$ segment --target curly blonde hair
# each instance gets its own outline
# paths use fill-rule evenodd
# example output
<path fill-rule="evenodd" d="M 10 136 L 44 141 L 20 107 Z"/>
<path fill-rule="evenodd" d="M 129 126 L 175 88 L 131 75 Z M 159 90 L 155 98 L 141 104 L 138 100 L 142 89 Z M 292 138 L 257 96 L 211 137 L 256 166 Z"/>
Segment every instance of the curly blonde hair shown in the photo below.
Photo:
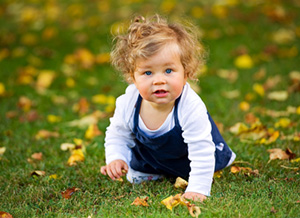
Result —
<path fill-rule="evenodd" d="M 206 52 L 203 46 L 199 41 L 198 29 L 190 24 L 172 23 L 168 24 L 166 19 L 158 15 L 151 16 L 153 17 L 145 18 L 140 16 L 135 18 L 131 23 L 126 34 L 122 36 L 122 34 L 115 36 L 114 41 L 116 41 L 111 53 L 111 63 L 116 69 L 122 72 L 127 82 L 132 83 L 134 80 L 134 73 L 136 66 L 136 61 L 139 57 L 145 59 L 155 54 L 165 45 L 171 42 L 175 42 L 179 45 L 181 61 L 185 71 L 187 78 L 194 80 L 197 79 L 197 73 L 202 65 L 205 63 Z"/>

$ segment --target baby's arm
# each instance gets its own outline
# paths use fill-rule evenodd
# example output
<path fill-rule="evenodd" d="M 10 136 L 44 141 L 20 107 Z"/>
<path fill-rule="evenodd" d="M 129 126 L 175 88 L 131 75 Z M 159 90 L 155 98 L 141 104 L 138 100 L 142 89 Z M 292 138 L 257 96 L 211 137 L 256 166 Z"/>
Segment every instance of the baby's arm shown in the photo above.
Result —
<path fill-rule="evenodd" d="M 125 175 L 125 174 L 128 170 L 128 166 L 126 162 L 122 160 L 117 160 L 110 162 L 108 165 L 104 166 L 101 167 L 101 172 L 103 175 L 107 175 L 113 180 L 120 178 L 120 177 Z"/>

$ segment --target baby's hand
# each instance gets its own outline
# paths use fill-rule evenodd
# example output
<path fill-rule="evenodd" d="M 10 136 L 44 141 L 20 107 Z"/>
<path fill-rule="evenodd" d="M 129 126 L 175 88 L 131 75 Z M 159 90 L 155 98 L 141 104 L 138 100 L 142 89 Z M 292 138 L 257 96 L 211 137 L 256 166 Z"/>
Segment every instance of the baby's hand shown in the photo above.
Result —
<path fill-rule="evenodd" d="M 187 199 L 190 199 L 194 201 L 201 201 L 201 202 L 205 200 L 206 198 L 206 196 L 202 194 L 194 192 L 187 192 L 182 195 L 182 196 Z"/>
<path fill-rule="evenodd" d="M 128 170 L 128 166 L 125 161 L 121 160 L 115 160 L 108 164 L 109 165 L 103 166 L 101 168 L 101 172 L 103 175 L 107 175 L 113 180 L 119 179 L 122 176 L 124 176 L 124 171 L 127 172 Z"/>

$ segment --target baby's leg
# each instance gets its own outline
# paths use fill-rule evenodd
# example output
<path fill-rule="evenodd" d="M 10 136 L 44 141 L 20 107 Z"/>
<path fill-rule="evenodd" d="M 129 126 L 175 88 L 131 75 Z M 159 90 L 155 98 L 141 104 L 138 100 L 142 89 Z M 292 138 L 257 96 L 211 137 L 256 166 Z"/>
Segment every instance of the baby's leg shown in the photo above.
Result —
<path fill-rule="evenodd" d="M 163 175 L 155 174 L 151 174 L 145 173 L 138 171 L 132 170 L 134 169 L 129 168 L 128 172 L 127 173 L 127 180 L 131 183 L 138 184 L 144 181 L 159 180 L 157 179 L 163 178 Z"/>

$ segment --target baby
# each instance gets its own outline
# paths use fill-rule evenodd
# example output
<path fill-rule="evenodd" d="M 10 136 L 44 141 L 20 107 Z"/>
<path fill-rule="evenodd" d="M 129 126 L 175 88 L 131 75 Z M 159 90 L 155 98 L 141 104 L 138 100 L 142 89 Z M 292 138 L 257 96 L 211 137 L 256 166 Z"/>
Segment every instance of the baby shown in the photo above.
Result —
<path fill-rule="evenodd" d="M 126 34 L 116 36 L 116 42 L 111 54 L 112 65 L 123 73 L 129 84 L 124 94 L 117 98 L 115 111 L 106 132 L 105 143 L 106 166 L 101 166 L 101 173 L 108 176 L 115 181 L 126 173 L 129 181 L 133 183 L 139 183 L 143 181 L 156 180 L 162 177 L 181 177 L 189 181 L 183 197 L 189 199 L 203 201 L 210 194 L 214 171 L 223 169 L 234 161 L 235 155 L 223 139 L 200 97 L 193 91 L 186 79 L 196 79 L 197 71 L 204 62 L 205 52 L 197 36 L 197 31 L 190 25 L 186 26 L 178 23 L 169 24 L 166 20 L 158 15 L 149 18 L 137 17 L 130 25 Z"/>

